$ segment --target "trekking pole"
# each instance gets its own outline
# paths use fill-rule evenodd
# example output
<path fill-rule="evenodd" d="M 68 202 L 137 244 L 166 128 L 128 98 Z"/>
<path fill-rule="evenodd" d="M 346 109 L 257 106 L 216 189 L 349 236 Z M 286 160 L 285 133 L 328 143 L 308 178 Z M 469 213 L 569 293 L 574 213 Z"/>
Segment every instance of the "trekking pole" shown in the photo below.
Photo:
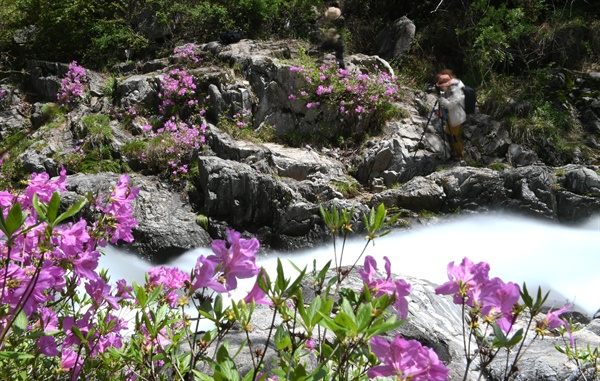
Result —
<path fill-rule="evenodd" d="M 427 130 L 427 128 L 436 109 L 439 101 L 437 99 L 430 113 L 422 134 L 418 143 L 417 144 L 417 148 L 413 156 L 413 160 L 415 158 L 425 134 Z"/>
<path fill-rule="evenodd" d="M 445 125 L 447 122 L 447 116 L 445 111 L 441 105 L 440 103 L 439 105 L 439 110 L 438 115 L 440 122 L 441 129 L 442 139 L 445 143 L 446 139 Z M 446 144 L 444 144 L 444 157 L 445 159 L 447 155 L 447 151 Z M 451 140 L 447 143 L 452 144 Z M 448 137 L 449 140 L 452 137 Z"/>

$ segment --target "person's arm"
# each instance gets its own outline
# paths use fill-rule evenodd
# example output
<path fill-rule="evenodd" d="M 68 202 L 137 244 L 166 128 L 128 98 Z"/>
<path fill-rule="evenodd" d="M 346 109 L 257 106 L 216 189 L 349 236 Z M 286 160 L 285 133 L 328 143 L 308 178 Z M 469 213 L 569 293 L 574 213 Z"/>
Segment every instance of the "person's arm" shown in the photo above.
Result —
<path fill-rule="evenodd" d="M 450 88 L 451 93 L 450 97 L 446 98 L 442 97 L 440 99 L 440 104 L 444 107 L 448 109 L 459 107 L 459 106 L 464 108 L 464 94 L 461 87 L 462 84 L 459 80 L 457 83 L 452 85 Z"/>

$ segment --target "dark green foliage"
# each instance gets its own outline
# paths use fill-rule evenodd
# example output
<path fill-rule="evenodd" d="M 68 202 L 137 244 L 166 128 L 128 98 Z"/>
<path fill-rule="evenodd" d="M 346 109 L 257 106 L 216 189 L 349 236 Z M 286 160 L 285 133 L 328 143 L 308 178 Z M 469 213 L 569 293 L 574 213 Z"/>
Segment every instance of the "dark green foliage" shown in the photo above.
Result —
<path fill-rule="evenodd" d="M 167 54 L 178 41 L 206 42 L 218 39 L 219 31 L 241 29 L 244 37 L 253 39 L 290 38 L 308 39 L 316 29 L 315 19 L 331 3 L 321 0 L 118 0 L 114 1 L 62 0 L 5 0 L 0 7 L 0 49 L 12 55 L 25 55 L 29 58 L 67 62 L 74 60 L 89 68 L 109 67 L 114 62 L 148 57 L 161 51 Z M 343 34 L 349 51 L 377 55 L 377 34 L 403 15 L 414 21 L 418 33 L 411 56 L 434 62 L 432 72 L 442 67 L 450 67 L 462 77 L 470 74 L 473 83 L 483 79 L 493 71 L 507 74 L 546 65 L 551 62 L 569 66 L 598 60 L 600 43 L 593 15 L 598 13 L 600 7 L 596 1 L 538 0 L 476 0 L 465 2 L 461 0 L 408 0 L 400 2 L 393 0 L 351 0 L 341 3 L 344 20 Z M 29 37 L 16 51 L 11 39 L 15 34 Z"/>

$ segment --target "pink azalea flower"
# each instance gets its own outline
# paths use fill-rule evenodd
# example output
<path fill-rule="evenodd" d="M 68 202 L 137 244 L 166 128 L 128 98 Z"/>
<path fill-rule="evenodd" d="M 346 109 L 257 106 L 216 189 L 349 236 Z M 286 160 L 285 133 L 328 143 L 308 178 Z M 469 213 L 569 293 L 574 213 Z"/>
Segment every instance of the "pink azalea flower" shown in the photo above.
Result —
<path fill-rule="evenodd" d="M 412 289 L 412 286 L 402 279 L 395 280 L 395 297 L 396 299 L 393 305 L 396 310 L 398 314 L 402 319 L 406 319 L 408 315 L 408 301 L 406 298 L 410 293 Z"/>
<path fill-rule="evenodd" d="M 259 279 L 257 276 L 257 280 L 251 290 L 243 300 L 247 303 L 251 303 L 253 299 L 256 304 L 260 304 L 264 305 L 273 306 L 273 304 L 271 300 L 264 298 L 268 295 L 260 288 L 258 280 Z M 266 275 L 262 271 L 259 276 L 261 276 L 266 283 L 267 280 Z"/>
<path fill-rule="evenodd" d="M 260 269 L 255 263 L 255 257 L 260 245 L 256 238 L 246 239 L 242 239 L 240 233 L 236 231 L 227 229 L 229 248 L 224 240 L 214 240 L 212 243 L 212 250 L 214 254 L 208 257 L 207 259 L 221 265 L 220 270 L 225 278 L 225 286 L 228 292 L 237 288 L 237 279 L 245 279 L 253 277 L 258 273 Z"/>
<path fill-rule="evenodd" d="M 408 302 L 406 298 L 410 293 L 412 288 L 406 281 L 401 279 L 394 281 L 391 276 L 391 264 L 388 258 L 384 256 L 386 275 L 387 273 L 387 278 L 374 278 L 378 275 L 376 260 L 371 256 L 366 256 L 363 269 L 358 270 L 360 275 L 370 291 L 376 298 L 386 294 L 390 296 L 394 296 L 395 300 L 393 305 L 399 315 L 404 320 L 408 314 Z"/>
<path fill-rule="evenodd" d="M 4 209 L 6 209 L 12 207 L 12 202 L 13 204 L 14 197 L 10 192 L 6 191 L 0 191 L 0 206 Z"/>
<path fill-rule="evenodd" d="M 465 257 L 459 266 L 454 265 L 454 261 L 448 264 L 448 275 L 449 281 L 443 284 L 435 289 L 436 294 L 449 295 L 454 295 L 454 303 L 459 304 L 464 304 L 464 297 L 468 297 L 467 304 L 473 307 L 473 300 L 472 293 L 475 286 L 488 282 L 489 264 L 482 262 L 475 264 Z"/>
<path fill-rule="evenodd" d="M 568 310 L 570 306 L 569 304 L 565 304 L 562 308 L 559 309 L 554 311 L 550 310 L 548 311 L 544 320 L 549 328 L 553 328 L 553 329 L 561 327 L 565 325 L 565 321 L 559 318 L 560 315 L 564 313 Z"/>
<path fill-rule="evenodd" d="M 99 276 L 96 271 L 101 254 L 98 251 L 94 250 L 92 251 L 84 251 L 78 254 L 76 258 L 72 259 L 73 269 L 76 274 L 83 278 L 90 280 L 96 280 Z"/>
<path fill-rule="evenodd" d="M 50 176 L 45 172 L 40 174 L 32 173 L 30 182 L 25 192 L 25 198 L 21 201 L 22 207 L 28 207 L 32 204 L 33 196 L 37 195 L 40 202 L 47 203 L 49 202 L 54 192 L 59 190 L 62 191 L 66 190 L 65 180 L 66 182 L 66 170 L 63 168 L 58 179 L 50 179 Z"/>
<path fill-rule="evenodd" d="M 83 360 L 78 353 L 70 349 L 63 349 L 62 354 L 61 364 L 61 368 L 66 371 L 72 371 L 70 380 L 77 380 L 81 371 L 81 368 L 83 364 Z"/>
<path fill-rule="evenodd" d="M 520 298 L 520 287 L 516 284 L 511 282 L 505 283 L 499 278 L 493 278 L 487 282 L 477 285 L 473 290 L 473 299 L 477 302 L 481 309 L 482 316 L 490 316 L 495 319 L 497 323 L 503 331 L 510 332 L 517 317 L 513 313 L 513 308 L 518 302 Z"/>
<path fill-rule="evenodd" d="M 49 357 L 57 357 L 60 353 L 58 349 L 58 345 L 54 336 L 41 336 L 36 343 L 37 349 L 39 353 Z"/>
<path fill-rule="evenodd" d="M 382 377 L 396 377 L 400 380 L 423 381 L 447 381 L 449 372 L 432 349 L 422 346 L 417 340 L 405 340 L 398 334 L 391 343 L 384 339 L 378 336 L 374 337 L 370 342 L 372 351 L 378 358 L 382 364 L 369 369 L 367 373 L 369 378 Z"/>
<path fill-rule="evenodd" d="M 159 268 L 155 268 L 148 271 L 148 285 L 155 286 L 162 285 L 162 288 L 165 293 L 165 297 L 170 307 L 174 308 L 177 306 L 179 298 L 177 291 L 184 287 L 186 283 L 190 283 L 190 275 L 176 268 L 170 268 L 163 266 Z"/>
<path fill-rule="evenodd" d="M 219 293 L 228 292 L 224 285 L 219 282 L 215 277 L 216 271 L 215 272 L 216 264 L 209 260 L 202 255 L 197 260 L 196 265 L 193 272 L 193 279 L 192 290 L 194 291 L 203 288 L 209 288 Z"/>
<path fill-rule="evenodd" d="M 63 348 L 68 348 L 72 346 L 79 346 L 81 342 L 77 335 L 76 335 L 71 327 L 76 326 L 81 332 L 84 338 L 87 336 L 93 323 L 91 319 L 90 310 L 86 314 L 76 321 L 74 317 L 70 316 L 64 316 L 62 323 L 62 329 L 67 334 L 63 342 Z"/>
<path fill-rule="evenodd" d="M 71 223 L 62 227 L 58 232 L 60 240 L 55 243 L 62 252 L 59 257 L 70 258 L 75 257 L 79 252 L 84 251 L 84 246 L 91 240 L 87 230 L 87 221 L 81 219 L 80 221 L 74 224 Z"/>
<path fill-rule="evenodd" d="M 91 280 L 85 284 L 85 288 L 88 294 L 92 299 L 94 303 L 94 307 L 97 308 L 101 307 L 105 301 L 112 309 L 117 310 L 120 308 L 117 302 L 122 299 L 111 295 L 111 287 L 107 284 L 105 280 L 99 277 L 95 280 Z"/>
<path fill-rule="evenodd" d="M 42 307 L 39 309 L 40 317 L 39 323 L 44 332 L 49 332 L 54 331 L 58 329 L 58 318 L 56 312 L 51 309 L 47 307 Z M 38 339 L 36 343 L 39 353 L 43 354 L 49 357 L 54 357 L 60 354 L 56 340 L 53 336 L 43 336 Z"/>
<path fill-rule="evenodd" d="M 133 290 L 131 286 L 128 285 L 126 279 L 122 279 L 116 282 L 117 291 L 116 295 L 122 299 L 131 299 L 133 298 L 132 294 Z"/>
<path fill-rule="evenodd" d="M 60 291 L 65 284 L 63 276 L 64 274 L 64 270 L 56 266 L 54 266 L 52 261 L 46 260 L 42 265 L 37 278 L 31 278 L 27 280 L 28 283 L 35 279 L 35 283 L 23 306 L 23 310 L 28 316 L 32 313 L 37 311 L 39 306 L 45 302 L 54 299 L 52 290 Z M 32 274 L 35 272 L 33 265 L 25 271 Z"/>
<path fill-rule="evenodd" d="M 359 274 L 368 288 L 375 297 L 379 297 L 385 294 L 391 295 L 395 290 L 395 286 L 391 278 L 391 265 L 388 258 L 384 257 L 386 273 L 387 273 L 387 278 L 375 278 L 378 274 L 376 260 L 371 256 L 366 256 L 363 269 L 359 269 Z"/>

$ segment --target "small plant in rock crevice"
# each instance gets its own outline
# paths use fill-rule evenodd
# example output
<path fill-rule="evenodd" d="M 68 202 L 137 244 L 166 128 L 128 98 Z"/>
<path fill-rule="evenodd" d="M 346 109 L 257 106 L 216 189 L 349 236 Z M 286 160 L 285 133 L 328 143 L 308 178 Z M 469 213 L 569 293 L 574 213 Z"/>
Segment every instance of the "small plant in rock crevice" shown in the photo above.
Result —
<path fill-rule="evenodd" d="M 243 110 L 229 117 L 229 112 L 225 112 L 221 115 L 217 124 L 217 128 L 228 134 L 235 139 L 251 141 L 256 143 L 269 142 L 277 140 L 274 135 L 275 127 L 265 124 L 255 129 L 252 127 L 253 123 L 253 116 L 251 110 Z"/>
<path fill-rule="evenodd" d="M 62 79 L 61 83 L 61 87 L 57 95 L 57 98 L 59 103 L 68 107 L 73 107 L 76 103 L 80 102 L 85 94 L 85 85 L 88 81 L 86 69 L 78 65 L 76 61 L 73 61 L 69 66 L 65 78 Z"/>

